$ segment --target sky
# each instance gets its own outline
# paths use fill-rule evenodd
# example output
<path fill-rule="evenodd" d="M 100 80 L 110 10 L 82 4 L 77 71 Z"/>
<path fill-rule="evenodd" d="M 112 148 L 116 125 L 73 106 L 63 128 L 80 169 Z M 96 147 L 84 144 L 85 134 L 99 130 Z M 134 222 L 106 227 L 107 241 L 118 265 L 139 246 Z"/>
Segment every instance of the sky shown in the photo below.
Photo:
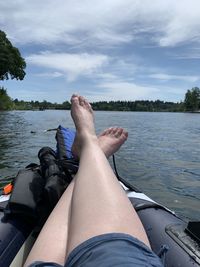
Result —
<path fill-rule="evenodd" d="M 9 39 L 20 51 L 27 64 L 25 77 L 23 81 L 10 80 L 0 82 L 0 86 L 6 87 L 9 95 L 14 99 L 48 101 L 61 103 L 69 99 L 73 92 L 83 95 L 91 102 L 106 100 L 159 100 L 178 102 L 183 100 L 187 90 L 200 85 L 200 0 L 184 0 L 180 1 L 168 0 L 100 0 L 36 0 L 32 1 L 22 0 L 11 0 L 9 1 L 0 1 L 0 29 L 4 31 Z"/>

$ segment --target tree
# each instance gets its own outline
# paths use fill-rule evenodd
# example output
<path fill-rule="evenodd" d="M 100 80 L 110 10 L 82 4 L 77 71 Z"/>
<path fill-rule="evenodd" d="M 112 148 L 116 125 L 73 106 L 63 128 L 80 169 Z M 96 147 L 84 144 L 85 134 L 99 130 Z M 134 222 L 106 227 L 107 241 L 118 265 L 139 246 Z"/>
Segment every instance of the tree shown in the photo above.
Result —
<path fill-rule="evenodd" d="M 200 108 L 200 89 L 197 87 L 192 88 L 191 90 L 187 90 L 186 95 L 185 93 L 185 98 L 184 102 L 185 110 L 188 111 L 193 111 L 191 112 L 198 111 Z"/>
<path fill-rule="evenodd" d="M 22 58 L 20 53 L 18 49 L 12 45 L 12 43 L 7 39 L 6 34 L 2 31 L 0 29 L 0 80 L 10 79 L 9 78 L 9 77 L 12 79 L 23 80 L 23 79 L 25 75 L 26 74 L 24 70 L 26 66 L 25 60 Z"/>
<path fill-rule="evenodd" d="M 8 110 L 13 108 L 13 103 L 11 99 L 8 95 L 6 89 L 3 88 L 5 87 L 0 87 L 0 110 Z"/>
<path fill-rule="evenodd" d="M 70 110 L 71 106 L 71 105 L 68 101 L 64 101 L 61 105 L 63 109 Z"/>

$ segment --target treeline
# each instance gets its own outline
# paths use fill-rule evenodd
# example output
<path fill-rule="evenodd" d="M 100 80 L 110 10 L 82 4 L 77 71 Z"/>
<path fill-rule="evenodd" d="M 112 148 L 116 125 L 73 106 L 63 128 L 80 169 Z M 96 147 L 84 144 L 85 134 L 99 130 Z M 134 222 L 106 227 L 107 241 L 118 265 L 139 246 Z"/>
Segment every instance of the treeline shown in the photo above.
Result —
<path fill-rule="evenodd" d="M 52 103 L 45 100 L 41 101 L 43 102 L 37 101 L 25 101 L 16 99 L 14 100 L 13 101 L 14 105 L 14 109 L 17 110 L 39 110 L 54 109 L 69 110 L 71 108 L 71 104 L 67 101 L 63 102 L 62 104 Z"/>
<path fill-rule="evenodd" d="M 144 100 L 140 100 L 136 101 L 112 101 L 106 102 L 108 101 L 103 101 L 92 103 L 93 110 L 117 111 L 137 111 L 162 112 L 162 111 L 169 112 L 177 112 L 184 111 L 184 106 L 182 102 L 180 103 L 166 102 L 158 100 L 154 101 Z"/>
<path fill-rule="evenodd" d="M 165 102 L 160 100 L 152 101 L 147 100 L 127 101 L 101 101 L 92 103 L 93 110 L 116 111 L 137 111 L 160 112 L 182 112 L 186 111 L 193 112 L 200 112 L 200 90 L 197 86 L 186 92 L 184 102 L 176 102 L 178 103 L 170 102 Z M 41 101 L 25 101 L 16 99 L 12 100 L 7 93 L 6 89 L 0 86 L 0 110 L 40 110 L 53 109 L 68 110 L 71 108 L 71 104 L 67 101 L 63 102 L 62 104 L 54 103 L 49 102 L 45 100 Z"/>
<path fill-rule="evenodd" d="M 103 101 L 91 103 L 92 106 L 94 110 L 107 111 L 148 111 L 152 112 L 157 111 L 162 111 L 177 112 L 184 111 L 183 103 L 164 102 L 159 100 L 155 100 L 157 101 L 112 101 L 106 102 L 108 101 Z M 53 109 L 70 110 L 71 106 L 71 104 L 67 101 L 66 101 L 61 104 L 53 103 L 45 101 L 45 100 L 41 102 L 37 101 L 32 101 L 28 102 L 24 101 L 18 101 L 16 98 L 14 101 L 13 100 L 15 109 L 20 110 L 40 110 Z"/>
<path fill-rule="evenodd" d="M 151 112 L 158 111 L 165 111 L 176 112 L 183 111 L 184 107 L 183 103 L 164 102 L 159 100 L 153 101 L 148 101 L 141 100 L 143 101 L 103 101 L 91 103 L 94 110 L 117 111 L 153 111 Z M 71 104 L 67 101 L 63 102 L 62 104 L 54 103 L 49 102 L 45 100 L 40 102 L 41 101 L 25 101 L 16 99 L 12 100 L 8 95 L 6 89 L 0 87 L 0 110 L 38 110 L 55 109 L 68 110 L 71 108 Z"/>

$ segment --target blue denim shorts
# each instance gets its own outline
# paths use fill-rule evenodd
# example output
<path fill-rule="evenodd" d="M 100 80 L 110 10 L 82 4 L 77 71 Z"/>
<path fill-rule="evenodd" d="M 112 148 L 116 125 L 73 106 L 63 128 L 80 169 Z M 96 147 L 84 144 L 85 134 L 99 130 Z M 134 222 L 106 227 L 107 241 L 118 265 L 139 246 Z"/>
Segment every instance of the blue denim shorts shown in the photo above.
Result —
<path fill-rule="evenodd" d="M 121 233 L 110 233 L 93 237 L 87 240 L 79 245 L 70 253 L 64 266 L 67 267 L 100 267 L 121 266 L 128 267 L 132 266 L 149 267 L 163 267 L 163 266 L 158 256 L 153 253 L 146 245 L 137 239 L 129 235 Z M 35 262 L 28 267 L 63 267 L 60 265 L 55 263 L 39 262 Z"/>

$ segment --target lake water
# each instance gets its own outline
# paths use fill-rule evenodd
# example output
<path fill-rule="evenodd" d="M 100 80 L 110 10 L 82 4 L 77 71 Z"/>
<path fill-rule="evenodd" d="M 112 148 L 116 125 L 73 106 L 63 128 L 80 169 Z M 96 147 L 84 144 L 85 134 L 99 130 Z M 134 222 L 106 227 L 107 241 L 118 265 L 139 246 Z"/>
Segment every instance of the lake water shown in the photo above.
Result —
<path fill-rule="evenodd" d="M 120 175 L 134 185 L 141 189 L 155 200 L 176 211 L 179 215 L 193 219 L 200 219 L 200 114 L 178 113 L 122 112 L 95 112 L 97 133 L 110 126 L 118 126 L 126 128 L 129 133 L 129 137 L 127 141 L 116 155 L 117 168 Z M 32 162 L 38 163 L 37 153 L 42 146 L 49 146 L 55 149 L 55 131 L 45 132 L 45 130 L 56 127 L 60 124 L 67 127 L 73 127 L 73 123 L 70 117 L 70 111 L 59 111 L 49 110 L 47 111 L 22 111 L 0 112 L 0 179 L 10 176 L 15 175 L 19 169 L 24 167 Z"/>

